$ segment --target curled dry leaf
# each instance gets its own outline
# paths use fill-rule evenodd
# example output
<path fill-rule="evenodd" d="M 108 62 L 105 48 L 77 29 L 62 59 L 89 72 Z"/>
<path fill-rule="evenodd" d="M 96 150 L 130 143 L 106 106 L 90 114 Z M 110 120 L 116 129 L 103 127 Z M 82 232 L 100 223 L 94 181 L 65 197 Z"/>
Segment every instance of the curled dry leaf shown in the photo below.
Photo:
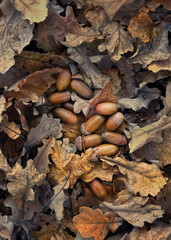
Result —
<path fill-rule="evenodd" d="M 168 33 L 171 27 L 169 23 L 163 22 L 157 27 L 153 29 L 153 36 L 150 42 L 145 44 L 141 45 L 137 52 L 130 58 L 131 63 L 133 64 L 140 63 L 144 68 L 150 64 L 154 61 L 161 60 L 165 60 L 169 58 L 170 56 L 169 44 L 168 37 Z"/>
<path fill-rule="evenodd" d="M 165 239 L 169 240 L 171 233 L 171 229 L 170 225 L 162 223 L 163 222 L 156 221 L 153 226 L 152 226 L 150 230 L 147 230 L 147 228 L 145 225 L 142 229 L 137 227 L 134 227 L 132 231 L 124 237 L 123 236 L 122 240 L 132 240 L 136 239 L 143 240 L 147 239 L 150 240 L 160 240 Z"/>
<path fill-rule="evenodd" d="M 64 208 L 64 202 L 70 198 L 64 194 L 64 189 L 67 189 L 69 186 L 69 182 L 63 181 L 65 182 L 62 182 L 53 188 L 54 192 L 54 195 L 55 197 L 51 203 L 50 206 L 55 212 L 56 218 L 59 223 L 60 223 L 63 217 L 64 213 L 63 214 Z"/>
<path fill-rule="evenodd" d="M 113 211 L 117 214 L 122 218 L 134 226 L 141 227 L 143 227 L 145 222 L 153 223 L 157 218 L 161 218 L 164 212 L 162 211 L 160 206 L 156 205 L 149 204 L 147 203 L 148 199 L 148 197 L 137 197 L 130 195 L 127 191 L 123 191 L 118 194 L 118 197 L 114 203 L 103 202 L 99 205 L 104 209 L 109 209 Z"/>
<path fill-rule="evenodd" d="M 39 173 L 48 173 L 50 170 L 48 164 L 49 166 L 49 157 L 48 157 L 52 152 L 52 148 L 54 147 L 55 143 L 55 139 L 56 138 L 52 137 L 46 140 L 47 139 L 44 139 L 42 140 L 43 144 L 43 146 L 39 148 L 38 149 L 38 153 L 36 157 L 35 157 L 33 161 L 34 161 L 34 164 Z"/>
<path fill-rule="evenodd" d="M 7 98 L 15 98 L 19 100 L 20 101 L 26 102 L 33 101 L 31 102 L 36 102 L 40 99 L 38 97 L 42 95 L 51 85 L 52 84 L 56 82 L 55 78 L 52 77 L 53 74 L 56 74 L 62 71 L 62 69 L 60 68 L 53 68 L 49 69 L 46 69 L 29 74 L 26 78 L 19 81 L 15 84 L 10 87 L 5 93 L 4 96 Z"/>
<path fill-rule="evenodd" d="M 62 131 L 62 126 L 59 119 L 54 119 L 56 118 L 49 117 L 45 114 L 43 114 L 41 121 L 37 127 L 31 129 L 28 135 L 28 139 L 27 144 L 31 147 L 32 147 L 41 143 L 42 139 L 44 139 L 50 137 L 60 138 L 62 136 L 61 129 Z"/>
<path fill-rule="evenodd" d="M 0 45 L 0 59 L 1 63 L 0 70 L 1 73 L 6 73 L 10 67 L 14 65 L 14 56 L 18 53 L 20 53 L 25 46 L 28 45 L 33 36 L 32 30 L 33 32 L 33 25 L 32 25 L 27 21 L 22 19 L 21 14 L 21 13 L 17 11 L 13 5 L 10 0 L 6 0 L 1 2 L 0 7 L 2 14 L 1 18 L 0 19 L 0 32 L 1 36 Z"/>
<path fill-rule="evenodd" d="M 28 160 L 30 161 L 27 161 L 27 167 L 23 169 L 23 168 L 20 164 L 16 163 L 14 167 L 12 168 L 11 173 L 7 173 L 7 178 L 9 181 L 9 183 L 7 185 L 8 190 L 11 195 L 16 202 L 19 208 L 24 203 L 22 202 L 33 201 L 35 196 L 35 194 L 33 188 L 35 185 L 39 186 L 45 178 L 46 176 L 46 174 L 42 173 L 40 174 L 36 169 L 34 165 L 32 160 Z"/>
<path fill-rule="evenodd" d="M 105 26 L 103 33 L 103 35 L 107 35 L 104 43 L 103 41 L 98 47 L 99 51 L 102 52 L 106 50 L 107 48 L 108 52 L 115 61 L 118 61 L 121 57 L 121 55 L 129 51 L 131 51 L 131 53 L 134 49 L 133 44 L 133 40 L 129 32 L 126 32 L 121 25 L 117 22 L 113 22 Z"/>
<path fill-rule="evenodd" d="M 99 32 L 95 32 L 90 28 L 86 27 L 84 28 L 78 23 L 76 18 L 75 18 L 73 10 L 71 6 L 67 6 L 66 11 L 66 16 L 64 17 L 58 14 L 51 8 L 49 10 L 48 16 L 44 22 L 40 23 L 39 22 L 38 31 L 38 35 L 40 40 L 43 41 L 48 42 L 50 38 L 54 38 L 52 39 L 57 43 L 60 41 L 62 44 L 68 47 L 75 47 L 81 44 L 85 41 L 88 42 L 92 42 L 95 38 L 99 36 Z"/>
<path fill-rule="evenodd" d="M 87 53 L 87 48 L 80 46 L 81 47 L 72 48 L 68 48 L 67 51 L 70 56 L 70 58 L 79 64 L 79 67 L 88 79 L 91 80 L 92 84 L 94 88 L 103 88 L 104 85 L 106 81 L 110 79 L 107 75 L 102 74 L 100 70 L 96 65 L 92 63 Z"/>
<path fill-rule="evenodd" d="M 12 236 L 14 225 L 14 223 L 10 220 L 8 216 L 5 215 L 3 216 L 0 215 L 0 237 L 2 237 L 2 239 L 6 239 L 10 240 Z"/>
<path fill-rule="evenodd" d="M 21 12 L 22 14 L 23 19 L 27 19 L 29 20 L 31 24 L 35 22 L 38 22 L 36 23 L 43 21 L 47 16 L 48 10 L 47 8 L 48 0 L 37 0 L 33 2 L 32 0 L 27 0 L 27 2 L 25 2 L 17 0 L 12 0 L 12 2 L 15 6 L 17 10 Z"/>
<path fill-rule="evenodd" d="M 103 214 L 101 210 L 99 209 L 92 210 L 91 208 L 85 207 L 81 207 L 80 209 L 80 213 L 76 216 L 73 219 L 73 223 L 76 229 L 79 230 L 79 231 L 84 238 L 94 237 L 95 240 L 104 240 L 108 232 L 108 228 L 107 226 L 109 219 L 105 216 Z"/>
<path fill-rule="evenodd" d="M 95 165 L 89 172 L 82 175 L 81 179 L 86 182 L 89 182 L 96 178 L 99 178 L 104 181 L 110 181 L 108 182 L 112 181 L 113 175 L 115 172 L 114 173 L 114 168 L 110 166 L 108 168 L 104 168 L 102 167 L 102 163 L 98 162 L 100 163 L 96 163 Z"/>
<path fill-rule="evenodd" d="M 148 67 L 149 70 L 155 73 L 161 70 L 170 70 L 171 68 L 171 55 L 168 59 L 164 60 L 155 61 L 151 63 Z"/>
<path fill-rule="evenodd" d="M 0 170 L 1 170 L 7 173 L 7 172 L 11 172 L 11 169 L 7 162 L 7 160 L 5 156 L 4 155 L 0 149 Z"/>
<path fill-rule="evenodd" d="M 163 5 L 163 7 L 169 10 L 171 10 L 171 2 L 168 0 L 152 0 L 148 2 L 148 6 L 150 10 L 155 11 L 155 9 L 161 5 Z"/>
<path fill-rule="evenodd" d="M 131 34 L 133 38 L 139 38 L 145 43 L 149 42 L 152 35 L 152 28 L 153 22 L 150 17 L 149 17 L 147 13 L 143 12 L 140 12 L 137 17 L 132 18 L 128 27 L 128 30 Z"/>
<path fill-rule="evenodd" d="M 137 111 L 143 108 L 148 108 L 149 103 L 153 100 L 156 99 L 158 99 L 160 95 L 160 91 L 156 88 L 149 88 L 146 86 L 145 86 L 140 89 L 137 90 L 137 97 L 131 98 L 123 98 L 119 99 L 118 104 L 117 103 L 118 107 L 120 107 L 130 109 Z"/>
<path fill-rule="evenodd" d="M 168 82 L 166 86 L 166 97 L 162 97 L 164 108 L 159 112 L 157 116 L 160 117 L 164 116 L 162 115 L 167 115 L 167 114 L 169 115 L 171 111 L 171 93 L 170 95 L 171 89 L 171 82 Z"/>
<path fill-rule="evenodd" d="M 125 4 L 127 4 L 133 1 L 131 0 L 120 0 L 118 3 L 118 0 L 105 0 L 101 1 L 97 0 L 90 0 L 94 6 L 98 6 L 104 9 L 105 11 L 108 15 L 111 20 L 112 20 L 112 19 L 115 15 L 118 10 Z"/>
<path fill-rule="evenodd" d="M 166 117 L 168 116 L 164 115 L 157 121 L 147 125 L 141 128 L 137 125 L 130 130 L 132 136 L 131 140 L 129 144 L 130 152 L 131 153 L 135 151 L 144 145 L 152 141 L 155 142 L 162 142 L 163 139 L 162 138 L 161 134 L 162 130 L 166 129 L 171 128 L 171 117 Z"/>
<path fill-rule="evenodd" d="M 122 174 L 127 176 L 128 180 L 128 188 L 129 192 L 136 195 L 138 193 L 142 196 L 148 196 L 149 194 L 152 196 L 156 196 L 157 194 L 163 187 L 166 183 L 166 179 L 163 177 L 162 173 L 157 165 L 153 164 L 149 164 L 142 162 L 132 162 L 128 161 L 123 158 L 117 157 L 112 159 L 107 157 L 101 158 L 101 159 L 111 165 L 116 165 L 120 168 L 119 169 Z"/>

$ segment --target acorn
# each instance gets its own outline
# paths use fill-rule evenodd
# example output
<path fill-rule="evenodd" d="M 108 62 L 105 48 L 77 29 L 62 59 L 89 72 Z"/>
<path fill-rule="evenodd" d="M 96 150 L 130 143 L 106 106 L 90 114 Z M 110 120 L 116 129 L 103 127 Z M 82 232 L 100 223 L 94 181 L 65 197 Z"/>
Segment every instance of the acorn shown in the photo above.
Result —
<path fill-rule="evenodd" d="M 117 113 L 117 107 L 115 103 L 109 102 L 105 102 L 98 104 L 96 107 L 96 111 L 98 114 L 105 115 L 111 115 L 115 113 L 116 111 Z"/>
<path fill-rule="evenodd" d="M 76 80 L 72 80 L 70 84 L 71 89 L 73 90 L 81 96 L 86 99 L 88 99 L 92 98 L 93 94 L 92 90 L 84 83 L 82 81 Z"/>
<path fill-rule="evenodd" d="M 66 89 L 69 85 L 71 80 L 71 72 L 67 69 L 65 69 L 61 72 L 60 72 L 57 78 L 56 85 L 56 87 L 58 91 L 62 91 Z"/>
<path fill-rule="evenodd" d="M 106 118 L 102 116 L 97 114 L 98 115 L 95 115 L 93 116 L 81 125 L 81 131 L 83 135 L 88 135 L 96 130 L 104 123 L 105 119 Z"/>
<path fill-rule="evenodd" d="M 97 196 L 99 198 L 104 198 L 107 194 L 106 190 L 102 184 L 96 179 L 95 179 L 88 184 L 89 186 L 89 187 L 96 197 Z"/>
<path fill-rule="evenodd" d="M 71 92 L 67 91 L 63 91 L 65 92 L 58 92 L 54 93 L 49 96 L 49 101 L 52 103 L 57 104 L 66 102 L 70 100 L 71 96 Z"/>
<path fill-rule="evenodd" d="M 91 134 L 93 135 L 83 136 L 78 136 L 75 140 L 75 146 L 76 146 L 78 150 L 83 151 L 81 150 L 85 149 L 96 146 L 102 143 L 102 137 L 100 135 L 96 134 Z"/>
<path fill-rule="evenodd" d="M 99 157 L 102 156 L 111 156 L 117 153 L 118 151 L 118 147 L 116 145 L 110 144 L 103 144 L 99 145 L 93 148 L 94 152 L 95 150 L 95 155 Z"/>
<path fill-rule="evenodd" d="M 63 107 L 70 111 L 74 112 L 74 104 L 70 102 L 67 102 L 63 104 Z"/>
<path fill-rule="evenodd" d="M 119 127 L 124 120 L 124 117 L 122 113 L 120 112 L 118 112 L 109 117 L 108 121 L 107 119 L 106 127 L 109 131 L 113 131 Z"/>
<path fill-rule="evenodd" d="M 102 138 L 107 142 L 118 145 L 125 145 L 127 142 L 127 140 L 125 136 L 119 133 L 107 131 L 106 131 L 102 134 Z"/>
<path fill-rule="evenodd" d="M 75 124 L 77 121 L 77 116 L 72 112 L 66 109 L 62 108 L 57 108 L 54 110 L 54 114 L 64 122 L 70 124 Z"/>

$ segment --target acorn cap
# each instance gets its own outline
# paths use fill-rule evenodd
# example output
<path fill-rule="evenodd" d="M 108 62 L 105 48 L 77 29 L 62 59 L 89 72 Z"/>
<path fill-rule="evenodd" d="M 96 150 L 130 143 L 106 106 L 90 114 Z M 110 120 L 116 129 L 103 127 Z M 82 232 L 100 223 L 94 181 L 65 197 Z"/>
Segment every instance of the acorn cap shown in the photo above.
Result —
<path fill-rule="evenodd" d="M 83 147 L 82 136 L 78 136 L 75 140 L 74 145 L 75 143 L 76 148 L 81 151 L 83 150 Z"/>

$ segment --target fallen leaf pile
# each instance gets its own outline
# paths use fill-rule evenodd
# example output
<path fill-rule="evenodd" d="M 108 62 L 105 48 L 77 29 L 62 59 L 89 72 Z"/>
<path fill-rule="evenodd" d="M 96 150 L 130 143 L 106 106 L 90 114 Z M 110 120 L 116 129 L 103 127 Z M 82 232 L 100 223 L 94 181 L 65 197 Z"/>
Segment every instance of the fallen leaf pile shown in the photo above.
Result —
<path fill-rule="evenodd" d="M 170 208 L 171 194 L 171 52 L 171 0 L 165 0 L 59 0 L 30 0 L 26 1 L 12 0 L 0 0 L 0 7 L 0 129 L 0 239 L 5 240 L 87 240 L 132 240 L 136 239 L 157 240 L 171 240 L 171 212 Z M 117 152 L 111 156 L 108 152 L 98 156 L 98 150 L 87 146 L 82 128 L 86 121 L 97 114 L 97 104 L 109 102 L 117 106 L 117 112 L 123 113 L 124 121 L 113 131 L 123 135 L 127 143 L 118 145 Z M 53 103 L 49 97 L 60 91 L 56 85 L 56 81 L 65 71 L 69 72 L 71 81 L 80 81 L 88 86 L 91 97 L 85 97 L 81 90 L 74 89 L 69 82 L 63 91 L 65 95 L 69 94 L 70 109 L 62 102 Z M 101 136 L 108 128 L 106 124 L 107 113 L 100 127 L 92 132 Z M 69 109 L 70 117 L 54 114 L 60 108 Z M 76 116 L 76 120 L 71 124 L 72 116 Z"/>

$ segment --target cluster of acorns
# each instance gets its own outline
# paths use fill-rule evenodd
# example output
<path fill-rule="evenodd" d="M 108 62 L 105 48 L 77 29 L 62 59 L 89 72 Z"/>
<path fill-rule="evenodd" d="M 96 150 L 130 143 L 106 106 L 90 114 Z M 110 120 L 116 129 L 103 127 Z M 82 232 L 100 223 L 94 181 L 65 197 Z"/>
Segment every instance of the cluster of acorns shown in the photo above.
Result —
<path fill-rule="evenodd" d="M 96 112 L 97 114 L 91 117 L 81 125 L 80 131 L 81 129 L 82 136 L 76 137 L 75 142 L 77 149 L 81 151 L 91 147 L 94 149 L 94 154 L 91 160 L 95 161 L 101 156 L 111 156 L 117 153 L 119 149 L 117 145 L 124 145 L 128 142 L 125 136 L 118 132 L 114 132 L 120 127 L 124 120 L 124 116 L 121 112 L 117 112 L 117 107 L 115 103 L 109 102 L 102 102 L 96 106 Z M 54 113 L 56 117 L 60 118 L 62 122 L 70 124 L 75 124 L 78 120 L 76 115 L 73 111 L 73 103 L 69 102 L 71 98 L 71 91 L 65 91 L 68 87 L 82 97 L 86 99 L 90 99 L 93 97 L 93 93 L 91 89 L 84 83 L 80 80 L 76 79 L 71 79 L 71 74 L 68 69 L 64 69 L 58 76 L 56 83 L 56 87 L 59 92 L 52 93 L 49 97 L 49 102 L 56 104 L 62 104 L 62 107 L 55 108 Z M 106 122 L 106 131 L 103 132 L 102 135 L 96 134 L 92 134 Z M 107 122 L 105 116 L 109 116 Z"/>

